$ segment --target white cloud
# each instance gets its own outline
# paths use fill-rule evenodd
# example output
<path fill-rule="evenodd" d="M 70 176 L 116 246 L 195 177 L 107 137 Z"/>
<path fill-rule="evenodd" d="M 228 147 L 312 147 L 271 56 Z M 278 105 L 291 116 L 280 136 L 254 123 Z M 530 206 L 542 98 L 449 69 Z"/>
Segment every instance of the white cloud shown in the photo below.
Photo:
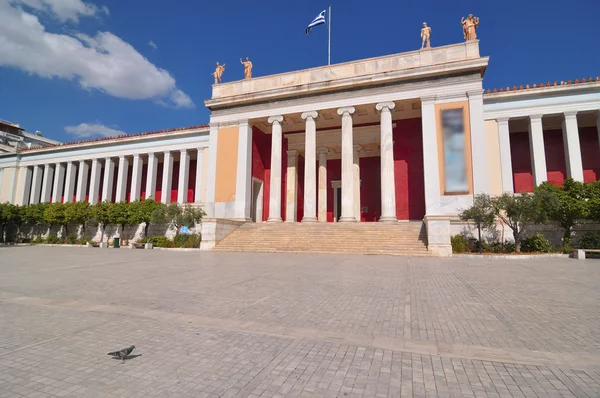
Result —
<path fill-rule="evenodd" d="M 69 126 L 65 127 L 65 131 L 78 137 L 79 138 L 102 137 L 108 137 L 121 135 L 126 134 L 125 132 L 112 128 L 106 126 L 101 124 L 95 123 L 87 124 L 89 123 L 82 123 L 76 126 Z"/>
<path fill-rule="evenodd" d="M 0 0 L 0 14 L 3 20 L 0 26 L 0 66 L 14 67 L 45 78 L 59 78 L 77 81 L 86 90 L 96 89 L 112 96 L 127 99 L 152 99 L 159 103 L 174 107 L 194 107 L 191 98 L 177 87 L 175 79 L 166 70 L 156 67 L 129 44 L 110 32 L 99 32 L 93 37 L 80 33 L 72 35 L 48 33 L 40 22 L 38 17 L 4 1 Z M 35 4 L 55 4 L 64 0 L 18 0 Z M 48 5 L 55 12 L 65 16 L 68 8 Z M 73 11 L 77 8 L 70 8 L 76 17 L 85 11 Z M 68 4 L 78 4 L 79 0 L 68 0 Z"/>
<path fill-rule="evenodd" d="M 148 45 L 152 47 L 156 50 L 158 48 L 156 44 L 152 41 L 150 40 L 148 43 Z"/>
<path fill-rule="evenodd" d="M 87 4 L 80 0 L 10 0 L 8 1 L 16 5 L 23 5 L 42 12 L 50 13 L 58 19 L 63 22 L 70 20 L 76 23 L 79 21 L 79 16 L 86 17 L 92 16 L 100 12 L 102 12 L 109 16 L 109 10 L 107 6 L 103 6 L 100 8 L 92 4 Z"/>

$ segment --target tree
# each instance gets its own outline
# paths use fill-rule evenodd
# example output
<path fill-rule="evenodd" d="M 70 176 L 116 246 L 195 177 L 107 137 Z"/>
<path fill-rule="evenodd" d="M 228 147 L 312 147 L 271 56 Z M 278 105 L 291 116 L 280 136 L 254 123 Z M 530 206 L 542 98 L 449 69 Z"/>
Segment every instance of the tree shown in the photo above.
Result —
<path fill-rule="evenodd" d="M 521 247 L 521 241 L 523 237 L 523 231 L 527 226 L 541 221 L 537 205 L 534 196 L 526 193 L 513 195 L 506 193 L 501 196 L 492 199 L 492 204 L 495 216 L 499 218 L 512 230 L 515 243 L 515 249 L 519 254 Z"/>
<path fill-rule="evenodd" d="M 472 221 L 476 223 L 478 229 L 479 251 L 481 254 L 483 251 L 481 233 L 481 229 L 490 229 L 495 226 L 495 218 L 493 206 L 489 195 L 485 194 L 475 195 L 473 206 L 461 212 L 460 216 L 461 220 L 468 221 Z"/>
<path fill-rule="evenodd" d="M 148 229 L 151 224 L 160 224 L 166 222 L 166 207 L 163 203 L 157 202 L 149 198 L 139 202 L 131 202 L 130 205 L 131 221 L 134 223 L 144 223 L 144 237 L 148 237 Z"/>
<path fill-rule="evenodd" d="M 600 222 L 600 179 L 591 183 L 587 184 L 586 189 L 587 202 L 588 210 L 588 218 L 596 222 Z"/>
<path fill-rule="evenodd" d="M 181 224 L 180 223 L 182 220 L 182 211 L 180 206 L 176 203 L 170 203 L 166 208 L 166 221 L 170 227 L 175 227 L 176 231 L 176 235 L 178 235 Z"/>
<path fill-rule="evenodd" d="M 5 243 L 4 235 L 6 230 L 6 227 L 10 225 L 19 226 L 22 220 L 22 216 L 21 207 L 9 203 L 0 204 L 0 225 L 1 227 L 0 232 L 0 236 Z"/>
<path fill-rule="evenodd" d="M 567 178 L 561 187 L 545 182 L 538 186 L 534 193 L 540 212 L 545 219 L 555 222 L 564 229 L 563 240 L 563 248 L 567 247 L 571 240 L 573 228 L 583 219 L 589 215 L 587 200 L 588 190 L 585 183 L 575 181 L 571 178 Z"/>
<path fill-rule="evenodd" d="M 85 230 L 87 222 L 92 218 L 89 203 L 86 201 L 81 201 L 73 203 L 67 208 L 66 213 L 67 222 L 78 224 L 82 225 L 82 238 L 85 238 Z"/>
<path fill-rule="evenodd" d="M 59 225 L 65 228 L 65 232 L 64 236 L 66 237 L 66 226 L 67 220 L 66 216 L 65 211 L 68 206 L 65 206 L 65 204 L 58 202 L 49 204 L 44 211 L 44 222 L 50 225 L 50 230 L 55 225 Z"/>
<path fill-rule="evenodd" d="M 179 234 L 180 230 L 182 226 L 193 226 L 200 221 L 205 214 L 201 208 L 192 206 L 188 204 L 183 207 L 180 206 L 176 203 L 172 203 L 167 206 L 166 213 L 166 222 L 172 226 L 176 228 L 176 234 Z"/>
<path fill-rule="evenodd" d="M 37 204 L 31 204 L 25 207 L 23 211 L 23 221 L 28 224 L 30 224 L 35 227 L 37 227 L 44 222 L 44 212 L 49 203 L 39 203 Z"/>
<path fill-rule="evenodd" d="M 120 234 L 122 235 L 124 231 L 126 225 L 131 223 L 131 215 L 129 211 L 129 203 L 123 201 L 115 203 L 109 208 L 109 223 L 121 226 L 120 227 Z"/>
<path fill-rule="evenodd" d="M 114 204 L 109 201 L 103 201 L 105 202 L 100 202 L 90 207 L 91 212 L 91 216 L 94 220 L 100 224 L 101 228 L 101 242 L 103 242 L 105 231 L 106 226 L 110 223 L 111 218 L 110 217 L 111 213 L 111 209 Z"/>

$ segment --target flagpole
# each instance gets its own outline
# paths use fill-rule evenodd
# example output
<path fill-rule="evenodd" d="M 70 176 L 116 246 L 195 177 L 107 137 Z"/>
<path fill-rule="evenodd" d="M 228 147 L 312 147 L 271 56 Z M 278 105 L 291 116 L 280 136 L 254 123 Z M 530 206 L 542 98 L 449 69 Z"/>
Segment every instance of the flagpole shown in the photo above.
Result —
<path fill-rule="evenodd" d="M 329 19 L 328 26 L 328 65 L 330 65 L 331 44 L 331 5 L 329 5 L 328 18 Z"/>

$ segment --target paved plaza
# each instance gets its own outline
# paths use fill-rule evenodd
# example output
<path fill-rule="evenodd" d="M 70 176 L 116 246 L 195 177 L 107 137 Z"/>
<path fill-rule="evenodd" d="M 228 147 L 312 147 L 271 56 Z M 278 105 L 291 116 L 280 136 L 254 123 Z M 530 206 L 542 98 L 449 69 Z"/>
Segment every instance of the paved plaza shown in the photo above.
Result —
<path fill-rule="evenodd" d="M 286 396 L 347 397 L 600 397 L 600 260 L 579 261 L 561 258 L 522 260 L 451 259 L 367 256 L 224 253 L 39 247 L 0 248 L 0 397 L 149 397 L 282 397 Z M 135 344 L 134 356 L 123 364 L 106 353 Z"/>

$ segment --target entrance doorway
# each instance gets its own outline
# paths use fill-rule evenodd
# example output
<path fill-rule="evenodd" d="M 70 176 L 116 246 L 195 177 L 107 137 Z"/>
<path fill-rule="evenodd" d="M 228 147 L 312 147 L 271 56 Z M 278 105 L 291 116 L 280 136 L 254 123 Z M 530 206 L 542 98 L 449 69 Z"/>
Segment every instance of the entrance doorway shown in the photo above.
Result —
<path fill-rule="evenodd" d="M 341 180 L 332 180 L 331 183 L 333 191 L 334 206 L 333 211 L 333 222 L 338 222 L 341 217 L 342 192 L 341 185 Z"/>
<path fill-rule="evenodd" d="M 253 222 L 263 222 L 263 181 L 253 177 L 252 180 L 252 197 L 251 214 L 251 218 Z"/>

